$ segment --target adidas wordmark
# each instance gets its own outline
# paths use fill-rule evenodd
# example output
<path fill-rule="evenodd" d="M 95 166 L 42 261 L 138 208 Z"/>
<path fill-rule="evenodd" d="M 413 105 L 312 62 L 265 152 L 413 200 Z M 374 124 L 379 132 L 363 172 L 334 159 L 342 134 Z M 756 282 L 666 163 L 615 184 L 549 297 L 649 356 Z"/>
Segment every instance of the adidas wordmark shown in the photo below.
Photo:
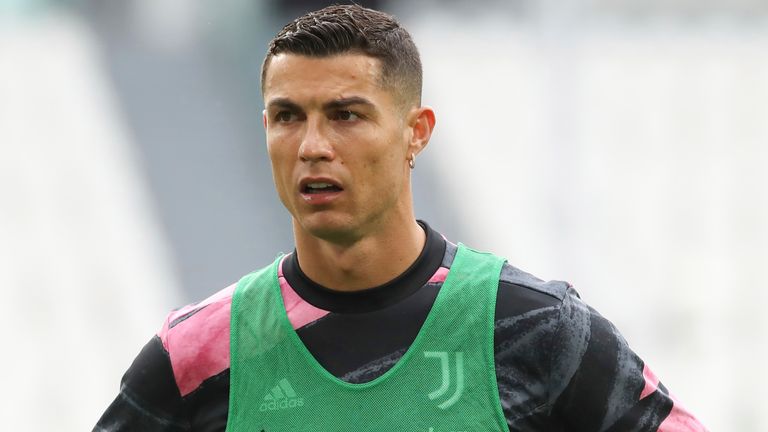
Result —
<path fill-rule="evenodd" d="M 287 379 L 283 378 L 278 383 L 263 399 L 264 401 L 259 408 L 260 411 L 272 411 L 291 408 L 300 407 L 304 405 L 304 401 L 303 398 L 298 397 L 295 391 Z"/>

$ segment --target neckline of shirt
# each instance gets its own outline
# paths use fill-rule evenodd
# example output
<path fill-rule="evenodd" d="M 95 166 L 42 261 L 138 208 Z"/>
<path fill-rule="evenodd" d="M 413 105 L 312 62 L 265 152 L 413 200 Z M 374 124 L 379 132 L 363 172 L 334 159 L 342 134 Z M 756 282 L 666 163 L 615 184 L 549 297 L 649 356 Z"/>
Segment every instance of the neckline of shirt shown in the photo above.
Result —
<path fill-rule="evenodd" d="M 426 236 L 425 244 L 419 256 L 410 267 L 397 277 L 386 283 L 378 286 L 351 292 L 334 290 L 316 283 L 303 273 L 298 262 L 296 250 L 283 261 L 283 275 L 290 286 L 303 300 L 318 308 L 337 313 L 364 313 L 382 309 L 395 304 L 413 294 L 426 284 L 439 269 L 442 262 L 446 247 L 446 240 L 425 222 L 418 219 L 419 224 L 425 232 Z"/>

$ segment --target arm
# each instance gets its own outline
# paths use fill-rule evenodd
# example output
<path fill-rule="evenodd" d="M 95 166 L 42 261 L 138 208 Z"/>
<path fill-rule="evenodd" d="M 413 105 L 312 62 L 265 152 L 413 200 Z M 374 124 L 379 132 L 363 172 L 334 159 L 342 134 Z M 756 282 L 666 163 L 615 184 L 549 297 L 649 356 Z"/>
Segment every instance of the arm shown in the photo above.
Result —
<path fill-rule="evenodd" d="M 94 428 L 93 432 L 114 432 L 133 431 L 156 432 L 177 432 L 190 430 L 187 422 L 183 415 L 183 406 L 181 397 L 175 381 L 169 357 L 159 337 L 155 335 L 144 347 L 122 378 L 120 392 L 104 413 Z"/>
<path fill-rule="evenodd" d="M 552 415 L 558 418 L 568 430 L 589 431 L 642 431 L 681 432 L 706 431 L 703 425 L 680 405 L 644 363 L 632 350 L 613 324 L 581 301 L 570 287 L 561 307 L 559 328 L 553 336 L 553 343 L 550 390 L 553 402 Z"/>

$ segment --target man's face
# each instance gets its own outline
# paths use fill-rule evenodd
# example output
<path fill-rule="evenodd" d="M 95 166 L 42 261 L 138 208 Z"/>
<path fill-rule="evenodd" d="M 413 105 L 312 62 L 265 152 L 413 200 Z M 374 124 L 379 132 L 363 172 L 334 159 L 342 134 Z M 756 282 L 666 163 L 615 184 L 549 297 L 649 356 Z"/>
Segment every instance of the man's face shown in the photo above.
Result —
<path fill-rule="evenodd" d="M 409 170 L 407 160 L 412 132 L 408 125 L 408 111 L 399 106 L 393 90 L 381 86 L 381 68 L 379 60 L 362 54 L 345 54 L 320 58 L 281 53 L 272 58 L 265 78 L 264 93 L 265 105 L 264 120 L 275 185 L 281 200 L 300 229 L 316 237 L 335 242 L 355 241 L 383 224 L 398 223 L 403 212 L 412 213 L 410 202 Z"/>

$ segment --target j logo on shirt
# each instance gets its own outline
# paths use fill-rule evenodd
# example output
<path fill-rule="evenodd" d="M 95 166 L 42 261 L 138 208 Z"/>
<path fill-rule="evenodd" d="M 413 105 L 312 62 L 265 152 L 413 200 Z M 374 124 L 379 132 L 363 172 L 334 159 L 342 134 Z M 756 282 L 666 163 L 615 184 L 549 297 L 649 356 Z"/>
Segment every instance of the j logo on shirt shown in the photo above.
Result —
<path fill-rule="evenodd" d="M 448 391 L 452 384 L 450 362 L 452 353 L 454 358 L 456 387 L 454 393 L 447 399 L 437 405 L 441 409 L 447 409 L 456 403 L 461 397 L 464 387 L 464 371 L 463 352 L 457 352 L 451 353 L 443 351 L 426 351 L 424 354 L 425 358 L 434 358 L 440 360 L 440 366 L 442 378 L 441 386 L 427 395 L 430 400 L 434 400 L 443 397 Z"/>

